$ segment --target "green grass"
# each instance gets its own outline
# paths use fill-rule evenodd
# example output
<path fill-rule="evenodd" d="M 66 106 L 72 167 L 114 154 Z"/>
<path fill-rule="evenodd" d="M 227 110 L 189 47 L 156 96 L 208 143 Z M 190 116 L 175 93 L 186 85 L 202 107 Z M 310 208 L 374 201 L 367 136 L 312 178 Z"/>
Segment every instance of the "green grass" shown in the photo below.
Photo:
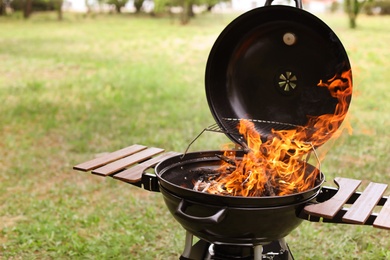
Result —
<path fill-rule="evenodd" d="M 126 15 L 88 18 L 66 16 L 65 21 L 60 23 L 45 15 L 34 15 L 30 21 L 0 18 L 0 206 L 0 259 L 177 259 L 183 247 L 184 231 L 168 212 L 163 203 L 161 194 L 148 192 L 115 180 L 73 171 L 71 166 L 92 158 L 99 153 L 111 151 L 136 143 L 183 152 L 188 143 L 205 127 L 214 122 L 208 108 L 204 91 L 204 70 L 209 51 L 219 33 L 234 16 L 226 14 L 200 16 L 187 26 L 181 26 L 170 18 L 153 19 Z M 322 19 L 338 34 L 347 50 L 353 67 L 354 79 L 354 93 L 349 118 L 354 130 L 352 136 L 344 135 L 330 150 L 322 166 L 330 186 L 334 177 L 341 176 L 379 182 L 390 183 L 390 148 L 389 144 L 390 110 L 388 84 L 390 80 L 389 67 L 390 17 L 358 17 L 359 28 L 354 31 L 347 29 L 347 17 L 339 15 L 322 15 Z M 390 257 L 389 232 L 370 227 L 322 224 L 305 222 L 286 238 L 296 259 L 385 259 Z M 218 149 L 225 138 L 217 134 L 206 133 L 195 144 L 191 150 Z"/>

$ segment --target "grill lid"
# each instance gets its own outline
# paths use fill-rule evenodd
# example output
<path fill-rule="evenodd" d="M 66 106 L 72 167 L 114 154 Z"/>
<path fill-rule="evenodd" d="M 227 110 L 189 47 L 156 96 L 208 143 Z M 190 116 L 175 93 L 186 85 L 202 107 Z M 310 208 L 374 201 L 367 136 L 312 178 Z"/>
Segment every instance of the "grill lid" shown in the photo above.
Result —
<path fill-rule="evenodd" d="M 332 30 L 317 17 L 301 9 L 288 6 L 267 6 L 254 9 L 238 17 L 225 28 L 219 36 L 210 52 L 206 67 L 206 75 L 205 79 L 207 100 L 211 111 L 218 125 L 233 142 L 243 145 L 245 141 L 238 132 L 237 125 L 239 119 L 248 119 L 254 123 L 256 129 L 265 140 L 272 134 L 272 129 L 277 130 L 295 129 L 299 127 L 312 133 L 316 131 L 315 127 L 307 126 L 308 116 L 315 117 L 327 114 L 334 114 L 339 103 L 338 99 L 334 98 L 327 88 L 317 86 L 320 81 L 326 81 L 351 69 L 350 64 L 346 53 L 341 42 Z M 347 110 L 351 99 L 350 95 L 347 99 Z M 336 127 L 341 125 L 342 119 Z M 331 138 L 331 134 L 325 138 Z"/>

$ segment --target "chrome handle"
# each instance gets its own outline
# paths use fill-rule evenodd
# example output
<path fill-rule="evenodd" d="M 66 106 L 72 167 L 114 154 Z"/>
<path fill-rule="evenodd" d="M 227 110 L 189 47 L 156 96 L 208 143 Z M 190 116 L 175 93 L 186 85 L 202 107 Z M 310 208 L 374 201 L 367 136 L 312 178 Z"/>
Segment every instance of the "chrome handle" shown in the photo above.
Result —
<path fill-rule="evenodd" d="M 177 208 L 175 214 L 185 220 L 190 221 L 206 224 L 216 224 L 221 222 L 224 218 L 226 214 L 227 208 L 225 207 L 221 209 L 213 215 L 204 217 L 200 217 L 189 215 L 190 214 L 184 212 L 187 206 L 187 202 L 183 199 L 182 199 Z"/>
<path fill-rule="evenodd" d="M 296 7 L 300 9 L 303 9 L 302 0 L 294 0 L 296 4 Z M 270 6 L 274 0 L 266 0 L 265 4 L 263 5 L 266 6 Z"/>

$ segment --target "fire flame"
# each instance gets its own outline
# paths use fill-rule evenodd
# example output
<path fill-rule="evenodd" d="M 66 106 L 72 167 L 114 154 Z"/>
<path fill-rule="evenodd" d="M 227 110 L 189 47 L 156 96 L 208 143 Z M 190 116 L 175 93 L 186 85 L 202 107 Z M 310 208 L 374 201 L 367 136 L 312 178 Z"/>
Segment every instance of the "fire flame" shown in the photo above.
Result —
<path fill-rule="evenodd" d="M 281 196 L 304 191 L 314 187 L 318 173 L 318 169 L 308 173 L 307 165 L 303 160 L 313 149 L 325 143 L 333 134 L 334 138 L 346 115 L 352 93 L 352 81 L 351 70 L 339 74 L 325 82 L 320 81 L 317 86 L 327 88 L 332 96 L 338 100 L 334 114 L 325 114 L 317 117 L 309 116 L 307 125 L 290 130 L 272 131 L 272 136 L 263 142 L 260 135 L 255 129 L 254 123 L 249 120 L 242 119 L 238 126 L 240 134 L 245 138 L 249 151 L 241 158 L 237 159 L 233 151 L 226 151 L 224 156 L 229 158 L 228 162 L 224 161 L 219 169 L 223 174 L 213 180 L 207 190 L 208 193 L 223 195 L 240 196 Z M 234 161 L 234 167 L 231 166 Z"/>

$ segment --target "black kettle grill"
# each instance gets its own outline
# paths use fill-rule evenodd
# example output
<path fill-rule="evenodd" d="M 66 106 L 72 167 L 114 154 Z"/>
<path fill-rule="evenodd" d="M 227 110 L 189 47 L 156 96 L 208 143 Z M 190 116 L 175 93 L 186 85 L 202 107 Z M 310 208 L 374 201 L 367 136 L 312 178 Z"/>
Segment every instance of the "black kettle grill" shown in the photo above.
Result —
<path fill-rule="evenodd" d="M 351 100 L 352 88 L 351 67 L 344 47 L 334 32 L 321 20 L 303 9 L 301 0 L 295 0 L 296 7 L 271 5 L 272 0 L 268 0 L 264 6 L 244 13 L 229 24 L 222 32 L 212 48 L 207 63 L 205 80 L 207 100 L 216 124 L 204 130 L 224 132 L 238 147 L 237 158 L 242 157 L 246 152 L 246 141 L 237 129 L 238 120 L 245 119 L 251 121 L 264 140 L 272 138 L 274 131 L 297 129 L 305 132 L 303 141 L 312 142 L 313 133 L 320 130 L 315 124 L 307 125 L 311 118 L 326 115 L 337 115 L 340 101 L 332 95 L 331 90 L 319 86 L 319 82 L 326 82 L 335 78 L 346 85 L 349 91 L 345 99 L 346 104 L 343 113 L 347 110 Z M 74 169 L 112 177 L 152 191 L 162 192 L 165 203 L 175 219 L 187 230 L 186 246 L 181 259 L 230 259 L 224 253 L 233 254 L 235 259 L 263 259 L 268 256 L 274 259 L 292 259 L 291 254 L 283 254 L 288 248 L 282 240 L 304 220 L 319 221 L 321 217 L 326 217 L 328 222 L 344 223 L 373 224 L 376 218 L 378 227 L 390 228 L 385 214 L 375 215 L 365 212 L 364 221 L 360 222 L 343 216 L 346 212 L 341 209 L 343 204 L 376 200 L 375 204 L 390 208 L 387 198 L 381 198 L 387 186 L 383 184 L 374 184 L 375 196 L 355 194 L 359 181 L 341 179 L 337 180 L 348 191 L 338 194 L 336 189 L 321 187 L 325 177 L 318 169 L 308 163 L 309 172 L 317 172 L 315 186 L 306 191 L 284 196 L 252 197 L 227 196 L 204 193 L 193 189 L 193 180 L 198 178 L 196 170 L 200 168 L 218 169 L 223 151 L 205 151 L 181 154 L 170 152 L 154 157 L 165 150 L 138 145 L 133 145 L 102 157 L 77 165 Z M 262 249 L 276 242 L 279 254 L 267 253 Z M 192 247 L 192 234 L 201 239 L 199 244 Z M 316 147 L 327 141 L 332 136 L 330 132 Z M 337 118 L 336 130 L 344 119 Z M 145 170 L 155 167 L 155 173 L 149 173 Z M 327 207 L 315 207 L 325 203 Z"/>

